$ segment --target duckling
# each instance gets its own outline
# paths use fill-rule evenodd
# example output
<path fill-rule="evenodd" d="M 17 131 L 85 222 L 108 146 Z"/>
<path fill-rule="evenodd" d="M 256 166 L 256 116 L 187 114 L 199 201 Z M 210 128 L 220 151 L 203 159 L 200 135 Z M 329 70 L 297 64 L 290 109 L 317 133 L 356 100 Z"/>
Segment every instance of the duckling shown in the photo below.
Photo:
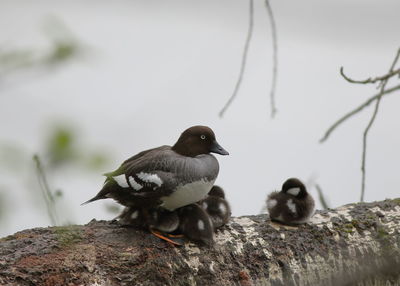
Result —
<path fill-rule="evenodd" d="M 125 226 L 133 226 L 138 228 L 142 228 L 146 226 L 146 222 L 147 220 L 145 217 L 141 208 L 131 207 L 125 207 L 122 212 L 116 219 L 117 219 L 119 224 Z"/>
<path fill-rule="evenodd" d="M 168 234 L 173 232 L 178 229 L 179 223 L 179 219 L 178 215 L 176 211 L 168 211 L 164 209 L 160 208 L 147 209 L 132 207 L 126 207 L 119 217 L 119 223 L 123 225 L 127 225 L 142 228 L 146 228 L 154 235 L 159 238 L 176 245 L 181 245 L 184 243 L 181 239 L 182 235 L 174 235 Z"/>
<path fill-rule="evenodd" d="M 280 222 L 289 225 L 295 225 L 305 223 L 310 219 L 314 212 L 315 203 L 313 198 L 307 191 L 303 183 L 298 178 L 291 178 L 285 181 L 280 192 L 273 192 L 269 194 L 266 201 L 267 207 L 271 220 Z"/>
<path fill-rule="evenodd" d="M 169 211 L 162 208 L 158 208 L 147 211 L 149 217 L 148 222 L 149 230 L 153 235 L 174 245 L 182 246 L 184 243 L 182 234 L 170 234 L 177 230 L 179 226 L 179 217 L 176 211 Z"/>
<path fill-rule="evenodd" d="M 223 199 L 225 199 L 225 193 L 223 189 L 221 189 L 223 188 L 217 185 L 214 185 L 211 189 L 208 194 L 208 196 L 212 196 L 219 197 Z"/>
<path fill-rule="evenodd" d="M 149 216 L 150 218 L 148 222 L 150 228 L 158 230 L 165 233 L 171 233 L 178 229 L 179 223 L 179 219 L 178 215 L 176 211 L 170 211 L 160 208 L 156 208 L 158 209 L 153 209 L 149 211 Z"/>
<path fill-rule="evenodd" d="M 191 240 L 202 242 L 210 247 L 214 242 L 214 229 L 213 224 L 210 218 L 206 212 L 197 204 L 192 204 L 178 209 L 179 221 L 180 219 L 179 229 L 185 237 Z"/>
<path fill-rule="evenodd" d="M 220 227 L 224 225 L 229 221 L 231 214 L 231 210 L 230 206 L 228 202 L 225 198 L 224 192 L 222 188 L 218 186 L 213 186 L 207 197 L 199 203 L 202 208 L 207 212 L 211 219 L 213 223 L 215 230 Z"/>

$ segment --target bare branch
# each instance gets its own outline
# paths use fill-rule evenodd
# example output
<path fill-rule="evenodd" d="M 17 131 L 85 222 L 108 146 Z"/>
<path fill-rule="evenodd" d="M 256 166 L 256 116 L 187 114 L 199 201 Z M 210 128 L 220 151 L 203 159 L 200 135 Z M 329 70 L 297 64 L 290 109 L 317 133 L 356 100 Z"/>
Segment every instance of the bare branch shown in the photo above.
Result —
<path fill-rule="evenodd" d="M 397 85 L 393 87 L 385 90 L 384 90 L 383 94 L 379 93 L 373 96 L 363 103 L 349 112 L 340 118 L 333 124 L 328 128 L 324 135 L 319 141 L 320 143 L 324 143 L 329 137 L 334 130 L 349 118 L 363 110 L 364 108 L 368 106 L 373 102 L 378 99 L 378 97 L 385 95 L 387 95 L 397 90 L 400 90 L 400 85 Z"/>
<path fill-rule="evenodd" d="M 270 22 L 272 33 L 273 56 L 273 58 L 272 80 L 270 94 L 271 116 L 273 119 L 277 112 L 275 100 L 275 93 L 277 81 L 278 73 L 278 48 L 277 31 L 276 24 L 272 8 L 270 4 L 269 0 L 265 0 L 265 3 Z"/>
<path fill-rule="evenodd" d="M 320 139 L 320 143 L 325 142 L 329 136 L 338 126 L 351 117 L 359 112 L 366 107 L 371 103 L 376 100 L 375 108 L 371 117 L 363 133 L 362 150 L 361 170 L 362 174 L 361 185 L 361 192 L 360 201 L 363 202 L 365 194 L 366 168 L 367 142 L 369 132 L 375 120 L 379 110 L 380 102 L 383 96 L 392 92 L 400 89 L 400 85 L 398 85 L 386 90 L 386 86 L 389 80 L 398 74 L 400 77 L 400 69 L 394 69 L 400 56 L 400 47 L 397 52 L 389 70 L 386 74 L 378 77 L 373 78 L 369 78 L 365 80 L 354 80 L 350 78 L 344 74 L 343 67 L 340 68 L 340 73 L 344 79 L 351 83 L 363 84 L 372 83 L 379 83 L 377 87 L 381 90 L 378 94 L 373 96 L 361 105 L 348 113 L 335 122 L 324 134 L 323 138 Z"/>
<path fill-rule="evenodd" d="M 227 109 L 231 105 L 233 101 L 236 97 L 242 82 L 243 77 L 247 62 L 247 57 L 251 39 L 252 38 L 254 17 L 254 0 L 249 0 L 249 23 L 247 35 L 243 52 L 241 65 L 239 74 L 233 93 L 229 99 L 219 113 L 219 117 L 221 117 L 222 118 Z"/>
<path fill-rule="evenodd" d="M 366 167 L 366 163 L 367 143 L 367 139 L 369 131 L 373 124 L 376 118 L 379 108 L 381 99 L 385 90 L 386 85 L 390 77 L 387 77 L 381 81 L 380 92 L 379 96 L 378 96 L 373 114 L 367 126 L 364 131 L 363 136 L 362 162 L 361 168 L 362 172 L 362 184 L 360 201 L 362 202 L 364 201 L 365 189 Z M 388 74 L 392 73 L 395 66 L 396 65 L 400 55 L 400 49 L 398 49 L 394 60 L 391 66 Z"/>
<path fill-rule="evenodd" d="M 319 200 L 322 206 L 325 210 L 329 208 L 327 201 L 325 198 L 325 196 L 322 190 L 322 189 L 319 184 L 315 184 L 315 187 L 317 191 Z"/>
<path fill-rule="evenodd" d="M 380 82 L 382 82 L 385 80 L 387 80 L 392 77 L 398 74 L 400 77 L 400 68 L 389 72 L 386 74 L 378 77 L 365 79 L 366 80 L 355 80 L 350 78 L 344 74 L 344 71 L 342 66 L 340 69 L 340 73 L 344 79 L 351 83 L 364 84 Z"/>
<path fill-rule="evenodd" d="M 39 183 L 41 188 L 43 197 L 45 201 L 48 215 L 53 226 L 57 225 L 58 220 L 57 215 L 57 213 L 55 207 L 55 200 L 53 195 L 51 191 L 47 180 L 46 175 L 39 157 L 36 153 L 33 157 L 33 159 L 36 165 L 36 170 L 38 178 Z"/>

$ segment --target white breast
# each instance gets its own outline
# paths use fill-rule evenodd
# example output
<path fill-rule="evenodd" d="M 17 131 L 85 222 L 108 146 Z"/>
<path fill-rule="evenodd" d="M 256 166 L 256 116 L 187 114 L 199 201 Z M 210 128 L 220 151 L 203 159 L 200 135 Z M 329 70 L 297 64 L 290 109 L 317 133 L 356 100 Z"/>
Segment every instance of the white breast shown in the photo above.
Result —
<path fill-rule="evenodd" d="M 190 204 L 195 203 L 203 199 L 208 193 L 214 184 L 215 180 L 210 181 L 204 180 L 201 180 L 183 185 L 178 186 L 172 194 L 161 198 L 163 202 L 161 206 L 168 210 L 172 211 L 176 209 Z"/>

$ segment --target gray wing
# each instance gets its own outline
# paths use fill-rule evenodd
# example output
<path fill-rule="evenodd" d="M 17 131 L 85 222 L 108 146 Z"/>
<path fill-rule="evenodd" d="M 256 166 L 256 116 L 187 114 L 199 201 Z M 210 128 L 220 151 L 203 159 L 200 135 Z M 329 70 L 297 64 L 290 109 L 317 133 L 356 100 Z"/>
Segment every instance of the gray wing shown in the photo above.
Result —
<path fill-rule="evenodd" d="M 179 161 L 177 154 L 171 150 L 170 146 L 161 146 L 161 147 L 144 151 L 126 160 L 116 171 L 106 174 L 107 177 L 106 182 L 114 182 L 119 186 L 122 192 L 129 192 L 129 196 L 138 197 L 158 198 L 167 195 L 173 191 L 180 179 L 179 175 L 182 172 L 177 172 Z"/>
<path fill-rule="evenodd" d="M 177 186 L 183 182 L 188 183 L 202 179 L 215 180 L 219 169 L 218 163 L 214 156 L 210 155 L 202 155 L 194 158 L 182 156 L 172 151 L 170 146 L 163 146 L 156 148 L 144 151 L 126 160 L 116 171 L 105 174 L 107 177 L 103 188 L 96 197 L 89 201 L 106 198 L 114 198 L 122 204 L 134 206 L 139 205 L 156 205 L 160 202 L 160 198 L 171 194 Z"/>

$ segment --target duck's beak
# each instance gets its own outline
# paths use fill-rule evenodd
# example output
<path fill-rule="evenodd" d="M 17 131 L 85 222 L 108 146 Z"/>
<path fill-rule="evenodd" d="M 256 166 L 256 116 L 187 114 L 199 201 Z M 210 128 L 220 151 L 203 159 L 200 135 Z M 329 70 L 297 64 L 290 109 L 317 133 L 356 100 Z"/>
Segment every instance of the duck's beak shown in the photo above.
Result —
<path fill-rule="evenodd" d="M 228 153 L 223 147 L 219 145 L 217 141 L 214 141 L 212 144 L 211 149 L 210 147 L 210 152 L 215 153 L 222 155 L 229 155 L 229 151 Z"/>

